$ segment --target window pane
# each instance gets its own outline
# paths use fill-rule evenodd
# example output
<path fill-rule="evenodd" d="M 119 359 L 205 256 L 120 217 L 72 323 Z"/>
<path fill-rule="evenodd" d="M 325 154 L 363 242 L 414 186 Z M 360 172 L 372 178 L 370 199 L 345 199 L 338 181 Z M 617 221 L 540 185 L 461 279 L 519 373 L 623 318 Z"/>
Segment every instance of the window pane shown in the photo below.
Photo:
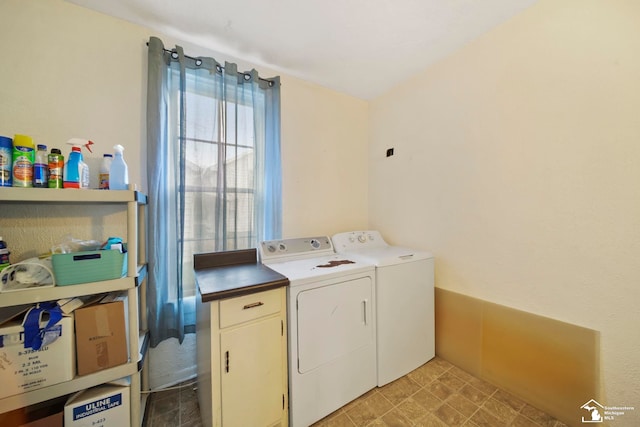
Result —
<path fill-rule="evenodd" d="M 183 294 L 187 296 L 195 294 L 193 271 L 193 254 L 199 253 L 250 248 L 254 239 L 254 141 L 253 110 L 250 105 L 221 102 L 215 97 L 213 83 L 206 83 L 205 77 L 192 77 L 187 80 L 188 93 L 186 97 L 185 186 L 185 228 L 184 233 Z M 220 225 L 216 227 L 217 220 Z"/>

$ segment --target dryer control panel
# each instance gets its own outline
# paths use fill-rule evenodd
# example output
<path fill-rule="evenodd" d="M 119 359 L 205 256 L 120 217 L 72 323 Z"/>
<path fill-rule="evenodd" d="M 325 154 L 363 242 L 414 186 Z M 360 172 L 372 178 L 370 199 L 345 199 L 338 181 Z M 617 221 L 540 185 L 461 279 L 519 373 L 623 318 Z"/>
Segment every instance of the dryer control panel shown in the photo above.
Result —
<path fill-rule="evenodd" d="M 303 258 L 309 256 L 318 256 L 324 254 L 335 254 L 331 240 L 328 236 L 316 236 L 318 237 L 295 238 L 291 239 L 273 240 L 261 242 L 260 247 L 261 258 L 263 262 L 267 262 L 271 260 L 278 260 L 282 258 L 298 257 Z"/>

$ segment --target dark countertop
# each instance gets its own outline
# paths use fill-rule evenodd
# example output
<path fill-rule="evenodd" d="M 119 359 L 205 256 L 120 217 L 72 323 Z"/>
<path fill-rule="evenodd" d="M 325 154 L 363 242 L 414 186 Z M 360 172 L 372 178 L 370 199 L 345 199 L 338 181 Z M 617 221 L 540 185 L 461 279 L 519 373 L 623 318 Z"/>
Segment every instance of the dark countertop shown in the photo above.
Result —
<path fill-rule="evenodd" d="M 194 255 L 194 267 L 196 282 L 203 302 L 207 302 L 259 292 L 289 285 L 289 279 L 257 261 L 257 252 L 255 248 L 246 250 L 228 251 Z"/>

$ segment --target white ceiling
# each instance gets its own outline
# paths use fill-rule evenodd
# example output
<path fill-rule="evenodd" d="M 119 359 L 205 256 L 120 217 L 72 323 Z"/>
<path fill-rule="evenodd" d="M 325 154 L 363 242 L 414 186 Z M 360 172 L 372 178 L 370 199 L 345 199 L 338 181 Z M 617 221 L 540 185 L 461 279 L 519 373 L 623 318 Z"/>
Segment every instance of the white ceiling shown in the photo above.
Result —
<path fill-rule="evenodd" d="M 532 5 L 538 0 L 226 0 L 66 0 L 73 3 L 150 28 L 162 34 L 289 75 L 297 77 L 366 100 L 374 98 L 456 50 L 475 38 Z M 230 58 L 215 58 L 220 61 Z"/>

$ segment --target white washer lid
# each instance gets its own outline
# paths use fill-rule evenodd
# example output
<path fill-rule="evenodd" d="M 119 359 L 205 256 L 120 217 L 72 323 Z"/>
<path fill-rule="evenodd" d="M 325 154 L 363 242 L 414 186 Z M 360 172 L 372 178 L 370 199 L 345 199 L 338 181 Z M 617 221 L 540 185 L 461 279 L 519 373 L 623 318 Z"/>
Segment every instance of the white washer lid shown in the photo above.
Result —
<path fill-rule="evenodd" d="M 382 246 L 384 247 L 368 248 L 350 252 L 345 252 L 343 255 L 351 256 L 365 262 L 371 263 L 378 267 L 381 267 L 428 259 L 432 259 L 433 255 L 429 252 L 415 250 L 397 246 Z"/>

